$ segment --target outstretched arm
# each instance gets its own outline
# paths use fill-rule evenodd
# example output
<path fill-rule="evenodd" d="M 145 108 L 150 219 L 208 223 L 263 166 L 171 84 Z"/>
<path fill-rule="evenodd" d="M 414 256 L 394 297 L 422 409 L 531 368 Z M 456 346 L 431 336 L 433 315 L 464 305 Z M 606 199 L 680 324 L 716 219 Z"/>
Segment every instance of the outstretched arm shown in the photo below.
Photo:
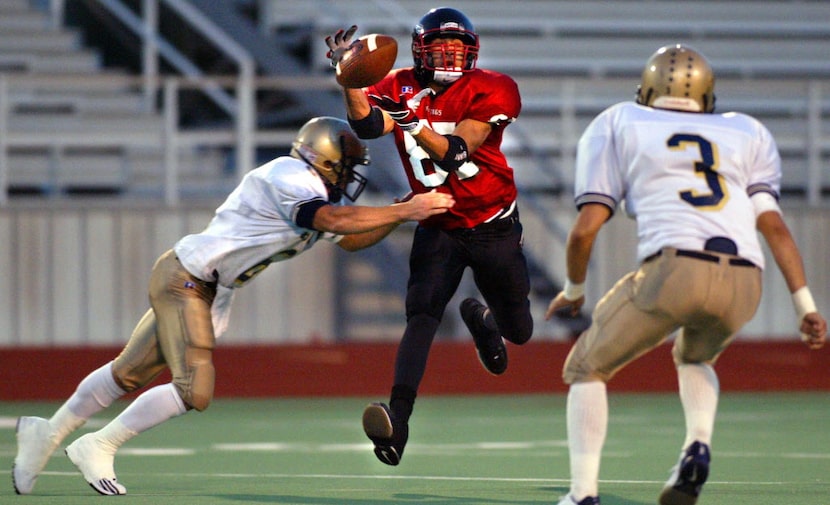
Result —
<path fill-rule="evenodd" d="M 776 211 L 767 211 L 759 215 L 757 219 L 757 228 L 764 237 L 792 295 L 799 322 L 802 339 L 812 349 L 817 349 L 823 347 L 826 338 L 827 324 L 825 320 L 818 312 L 808 288 L 802 258 L 797 246 L 789 230 L 780 213 Z"/>
<path fill-rule="evenodd" d="M 451 195 L 434 191 L 427 193 L 419 194 L 406 201 L 382 207 L 325 205 L 316 211 L 313 222 L 314 229 L 337 234 L 344 235 L 338 245 L 349 251 L 361 249 L 377 243 L 403 222 L 423 220 L 433 215 L 443 213 L 453 206 L 455 202 Z"/>

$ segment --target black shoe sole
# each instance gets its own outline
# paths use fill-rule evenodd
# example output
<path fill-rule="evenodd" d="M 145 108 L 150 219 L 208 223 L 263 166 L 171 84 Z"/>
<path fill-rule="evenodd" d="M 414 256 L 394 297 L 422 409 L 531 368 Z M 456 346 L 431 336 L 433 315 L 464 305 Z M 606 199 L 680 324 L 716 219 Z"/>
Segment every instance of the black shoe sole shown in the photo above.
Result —
<path fill-rule="evenodd" d="M 383 442 L 391 440 L 393 433 L 393 428 L 391 419 L 388 411 L 382 404 L 375 404 L 368 405 L 364 411 L 362 421 L 364 432 L 374 443 L 374 453 L 379 460 L 384 463 L 391 466 L 397 466 L 401 460 L 400 455 L 396 449 L 391 445 Z"/>
<path fill-rule="evenodd" d="M 381 404 L 371 404 L 365 408 L 363 415 L 362 422 L 365 434 L 371 439 L 388 439 L 392 437 L 393 433 L 393 428 L 390 416 L 387 410 Z"/>
<path fill-rule="evenodd" d="M 697 501 L 698 497 L 683 492 L 672 487 L 673 488 L 665 488 L 659 498 L 659 505 L 694 505 Z"/>

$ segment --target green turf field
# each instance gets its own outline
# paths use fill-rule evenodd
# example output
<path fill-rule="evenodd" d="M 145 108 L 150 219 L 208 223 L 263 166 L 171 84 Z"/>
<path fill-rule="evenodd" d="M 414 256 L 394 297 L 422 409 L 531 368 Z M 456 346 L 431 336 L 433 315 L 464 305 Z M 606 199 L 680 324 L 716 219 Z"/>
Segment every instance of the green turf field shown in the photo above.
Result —
<path fill-rule="evenodd" d="M 0 402 L 0 467 L 7 469 L 5 485 L 0 486 L 0 503 L 75 505 L 115 500 L 122 504 L 182 505 L 283 504 L 301 505 L 474 504 L 552 504 L 567 490 L 568 469 L 563 396 L 421 397 L 410 426 L 410 441 L 400 467 L 387 467 L 375 459 L 360 426 L 361 411 L 370 398 L 243 400 L 217 399 L 206 413 L 189 413 L 129 441 L 116 459 L 116 470 L 129 495 L 121 497 L 98 497 L 59 449 L 29 496 L 15 496 L 9 474 L 15 452 L 14 421 L 19 414 L 48 416 L 58 406 L 53 403 Z M 830 396 L 826 393 L 790 393 L 782 394 L 723 394 L 713 447 L 713 467 L 698 505 L 830 505 Z M 602 505 L 653 504 L 677 457 L 683 434 L 683 422 L 678 400 L 672 395 L 611 394 L 610 424 L 601 474 Z M 94 417 L 84 429 L 100 426 L 107 416 Z M 102 413 L 113 416 L 123 403 Z"/>

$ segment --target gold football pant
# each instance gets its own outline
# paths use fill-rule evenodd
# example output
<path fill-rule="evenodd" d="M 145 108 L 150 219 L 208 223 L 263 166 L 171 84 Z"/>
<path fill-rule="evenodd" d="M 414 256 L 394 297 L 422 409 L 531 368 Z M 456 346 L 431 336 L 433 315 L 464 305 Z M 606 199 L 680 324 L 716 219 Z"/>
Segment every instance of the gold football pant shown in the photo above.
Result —
<path fill-rule="evenodd" d="M 596 305 L 591 326 L 579 337 L 571 350 L 564 366 L 563 377 L 566 383 L 594 380 L 608 381 L 624 366 L 663 343 L 673 332 L 679 329 L 672 351 L 675 364 L 700 363 L 713 364 L 735 335 L 754 315 L 760 301 L 762 276 L 759 268 L 736 263 L 737 257 L 706 251 L 709 261 L 695 257 L 677 256 L 677 249 L 666 248 L 661 255 L 645 262 L 638 270 L 623 277 Z"/>
<path fill-rule="evenodd" d="M 127 391 L 133 391 L 150 383 L 165 367 L 169 367 L 174 385 L 188 409 L 205 410 L 213 398 L 215 374 L 212 358 L 215 340 L 211 317 L 211 308 L 216 292 L 216 284 L 203 281 L 195 277 L 185 270 L 171 249 L 158 258 L 152 270 L 149 286 L 150 309 L 143 316 L 135 328 L 127 344 L 113 364 L 113 372 L 120 386 Z"/>

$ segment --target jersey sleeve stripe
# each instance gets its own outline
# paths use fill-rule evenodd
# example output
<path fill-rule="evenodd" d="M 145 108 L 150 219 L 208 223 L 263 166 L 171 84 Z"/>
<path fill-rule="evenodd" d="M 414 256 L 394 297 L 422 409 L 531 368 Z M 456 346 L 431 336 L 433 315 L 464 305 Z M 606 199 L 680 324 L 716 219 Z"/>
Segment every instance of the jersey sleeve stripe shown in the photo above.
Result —
<path fill-rule="evenodd" d="M 590 203 L 596 203 L 604 205 L 608 207 L 613 215 L 617 206 L 617 201 L 608 195 L 597 193 L 585 193 L 575 197 L 575 202 L 577 209 L 581 208 L 584 205 Z"/>
<path fill-rule="evenodd" d="M 779 198 L 779 195 L 769 184 L 765 183 L 758 183 L 750 185 L 747 189 L 747 192 L 750 197 L 758 193 L 768 193 L 776 199 L 776 202 Z"/>

